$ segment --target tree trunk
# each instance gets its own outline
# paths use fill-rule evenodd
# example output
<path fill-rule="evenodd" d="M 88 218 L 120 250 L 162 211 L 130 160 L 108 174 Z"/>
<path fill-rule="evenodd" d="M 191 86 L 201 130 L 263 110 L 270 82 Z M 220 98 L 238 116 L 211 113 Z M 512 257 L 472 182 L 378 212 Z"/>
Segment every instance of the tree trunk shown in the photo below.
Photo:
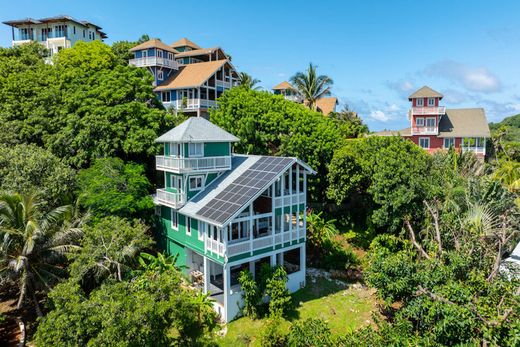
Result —
<path fill-rule="evenodd" d="M 33 289 L 32 294 L 32 298 L 35 308 L 36 312 L 39 317 L 43 317 L 43 314 L 40 308 L 38 301 L 36 297 L 35 291 Z"/>

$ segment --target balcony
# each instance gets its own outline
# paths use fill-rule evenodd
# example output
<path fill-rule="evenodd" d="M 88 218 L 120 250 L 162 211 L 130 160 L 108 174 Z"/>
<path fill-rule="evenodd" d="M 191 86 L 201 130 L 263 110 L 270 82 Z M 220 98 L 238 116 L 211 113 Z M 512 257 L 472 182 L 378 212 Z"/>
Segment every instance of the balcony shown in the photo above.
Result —
<path fill-rule="evenodd" d="M 216 80 L 216 86 L 219 87 L 223 87 L 225 89 L 230 89 L 232 86 L 231 82 L 227 81 Z"/>
<path fill-rule="evenodd" d="M 178 68 L 178 62 L 174 60 L 166 59 L 168 58 L 157 57 L 153 57 L 135 58 L 130 60 L 128 64 L 138 67 L 142 67 L 159 66 L 177 70 Z"/>
<path fill-rule="evenodd" d="M 409 112 L 409 116 L 426 115 L 444 115 L 445 113 L 446 107 L 444 106 L 439 106 L 437 107 L 412 107 Z"/>
<path fill-rule="evenodd" d="M 438 127 L 430 127 L 424 126 L 422 127 L 412 127 L 412 135 L 437 135 L 438 133 Z"/>
<path fill-rule="evenodd" d="M 202 108 L 207 109 L 213 107 L 217 105 L 215 100 L 199 99 L 179 99 L 181 100 L 176 100 L 168 102 L 162 102 L 165 108 L 172 108 L 176 110 L 187 111 L 194 111 Z"/>
<path fill-rule="evenodd" d="M 165 156 L 156 156 L 156 169 L 159 170 L 177 173 L 181 173 L 203 171 L 214 171 L 231 170 L 231 156 L 206 157 L 198 158 L 188 158 Z"/>
<path fill-rule="evenodd" d="M 154 201 L 156 204 L 160 204 L 168 206 L 177 209 L 183 206 L 186 202 L 186 195 L 182 192 L 175 192 L 169 191 L 165 189 L 157 189 L 157 193 L 154 197 Z"/>
<path fill-rule="evenodd" d="M 287 100 L 298 103 L 302 103 L 303 101 L 303 97 L 299 95 L 286 95 L 283 97 Z"/>

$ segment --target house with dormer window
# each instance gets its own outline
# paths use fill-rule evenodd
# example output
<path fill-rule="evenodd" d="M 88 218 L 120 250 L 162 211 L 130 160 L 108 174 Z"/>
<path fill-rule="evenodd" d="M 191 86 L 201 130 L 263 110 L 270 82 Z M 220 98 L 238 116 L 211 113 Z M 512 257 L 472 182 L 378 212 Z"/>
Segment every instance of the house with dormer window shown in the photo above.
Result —
<path fill-rule="evenodd" d="M 308 165 L 296 158 L 233 154 L 231 145 L 239 139 L 201 117 L 192 117 L 155 140 L 163 145 L 163 153 L 156 157 L 156 169 L 164 173 L 164 187 L 157 190 L 154 199 L 159 220 L 158 243 L 169 254 L 176 255 L 177 264 L 183 267 L 195 286 L 205 293 L 210 293 L 215 309 L 226 322 L 239 315 L 242 298 L 238 277 L 242 270 L 248 269 L 256 276 L 263 264 L 284 266 L 288 274 L 288 288 L 292 293 L 305 285 L 306 200 L 307 175 L 316 173 Z"/>
<path fill-rule="evenodd" d="M 411 103 L 411 107 L 408 113 L 408 118 L 410 122 L 410 127 L 397 131 L 384 131 L 373 134 L 380 136 L 389 136 L 398 135 L 408 138 L 425 150 L 431 152 L 453 148 L 458 151 L 471 151 L 481 158 L 486 156 L 486 143 L 490 137 L 490 131 L 484 109 L 478 108 L 449 109 L 441 105 L 443 95 L 427 86 L 423 87 L 411 94 L 408 99 Z"/>
<path fill-rule="evenodd" d="M 169 45 L 158 39 L 153 39 L 136 46 L 130 50 L 135 56 L 128 62 L 132 65 L 149 69 L 154 77 L 154 90 L 165 108 L 170 108 L 191 116 L 202 116 L 207 117 L 209 109 L 216 106 L 216 100 L 221 96 L 223 92 L 237 85 L 238 75 L 228 56 L 220 47 L 210 48 L 202 48 L 188 39 L 184 38 Z"/>

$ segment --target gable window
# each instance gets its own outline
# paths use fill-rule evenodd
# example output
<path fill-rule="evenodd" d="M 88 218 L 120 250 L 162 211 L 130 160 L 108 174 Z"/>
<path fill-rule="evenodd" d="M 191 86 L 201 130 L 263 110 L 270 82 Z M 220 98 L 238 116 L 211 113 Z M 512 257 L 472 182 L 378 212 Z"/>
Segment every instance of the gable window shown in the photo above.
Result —
<path fill-rule="evenodd" d="M 163 71 L 161 70 L 157 72 L 157 76 L 158 80 L 163 80 Z"/>
<path fill-rule="evenodd" d="M 186 233 L 187 235 L 191 235 L 191 219 L 190 217 L 186 217 Z"/>
<path fill-rule="evenodd" d="M 428 106 L 435 106 L 435 99 L 433 98 L 428 98 Z"/>
<path fill-rule="evenodd" d="M 419 117 L 417 118 L 416 119 L 416 126 L 420 127 L 424 126 L 424 119 L 423 117 Z"/>
<path fill-rule="evenodd" d="M 193 176 L 189 178 L 189 186 L 191 191 L 196 191 L 202 189 L 203 185 L 203 180 L 204 176 L 200 175 L 201 176 Z"/>
<path fill-rule="evenodd" d="M 161 94 L 161 98 L 162 102 L 167 103 L 165 102 L 170 102 L 171 100 L 171 96 L 170 91 L 165 91 L 167 92 L 162 92 Z"/>
<path fill-rule="evenodd" d="M 178 230 L 178 213 L 173 208 L 171 211 L 171 226 L 174 230 Z"/>
<path fill-rule="evenodd" d="M 443 144 L 444 148 L 448 149 L 452 147 L 455 147 L 455 139 L 453 138 L 445 138 Z"/>
<path fill-rule="evenodd" d="M 189 146 L 189 157 L 202 157 L 203 155 L 203 143 L 190 143 Z"/>
<path fill-rule="evenodd" d="M 424 149 L 429 149 L 430 147 L 430 138 L 426 138 L 428 137 L 424 138 L 419 138 L 419 146 L 423 148 Z"/>
<path fill-rule="evenodd" d="M 416 99 L 416 106 L 420 106 L 418 107 L 424 106 L 424 99 L 420 98 Z"/>

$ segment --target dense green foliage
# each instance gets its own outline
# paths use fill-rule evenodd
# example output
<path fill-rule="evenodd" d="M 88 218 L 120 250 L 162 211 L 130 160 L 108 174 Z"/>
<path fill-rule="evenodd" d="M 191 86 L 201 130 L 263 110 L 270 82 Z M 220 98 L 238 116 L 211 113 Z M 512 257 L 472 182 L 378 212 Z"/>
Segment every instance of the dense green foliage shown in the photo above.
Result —
<path fill-rule="evenodd" d="M 40 322 L 36 336 L 36 344 L 43 346 L 178 346 L 197 346 L 204 345 L 216 325 L 216 315 L 206 297 L 201 299 L 196 292 L 182 286 L 183 279 L 178 271 L 170 269 L 158 270 L 147 269 L 138 272 L 127 281 L 117 282 L 109 281 L 87 295 L 75 281 L 69 281 L 57 286 L 49 295 L 51 310 Z"/>
<path fill-rule="evenodd" d="M 18 294 L 17 309 L 21 308 L 29 298 L 35 308 L 38 315 L 42 314 L 40 310 L 36 293 L 40 290 L 46 291 L 58 280 L 66 275 L 63 265 L 66 265 L 66 255 L 78 248 L 78 242 L 81 235 L 84 219 L 80 218 L 72 206 L 60 206 L 47 213 L 39 209 L 39 202 L 36 196 L 32 194 L 21 195 L 16 193 L 9 195 L 0 195 L 0 264 L 0 286 L 4 289 L 8 287 L 15 287 Z"/>
<path fill-rule="evenodd" d="M 0 191 L 15 193 L 16 192 L 25 194 L 34 193 L 38 194 L 40 204 L 48 205 L 51 207 L 57 207 L 62 199 L 67 196 L 71 196 L 76 185 L 76 176 L 75 171 L 68 166 L 64 161 L 58 158 L 48 151 L 34 145 L 30 145 L 21 144 L 13 147 L 4 147 L 0 145 Z"/>
<path fill-rule="evenodd" d="M 310 318 L 303 321 L 296 322 L 291 326 L 290 331 L 287 337 L 287 346 L 292 347 L 304 347 L 333 346 L 337 344 L 334 341 L 328 325 L 322 319 Z"/>
<path fill-rule="evenodd" d="M 338 121 L 334 118 L 325 117 L 321 114 L 310 110 L 304 106 L 286 100 L 281 96 L 273 95 L 267 92 L 252 91 L 245 88 L 233 88 L 222 95 L 219 99 L 219 108 L 211 111 L 211 121 L 240 138 L 240 142 L 235 144 L 235 152 L 265 155 L 276 155 L 297 157 L 307 163 L 318 172 L 316 176 L 309 176 L 309 191 L 312 201 L 322 203 L 326 198 L 324 193 L 327 187 L 327 165 L 331 161 L 334 151 L 343 145 L 344 134 L 348 133 L 355 137 L 359 134 L 353 134 L 351 124 L 347 121 Z"/>
<path fill-rule="evenodd" d="M 374 225 L 384 231 L 396 231 L 400 229 L 405 219 L 414 219 L 420 216 L 422 211 L 422 201 L 430 196 L 432 175 L 426 175 L 430 170 L 431 156 L 410 141 L 399 137 L 368 137 L 363 139 L 349 140 L 345 146 L 336 151 L 330 165 L 328 177 L 331 183 L 326 194 L 339 205 L 347 206 L 354 211 L 365 217 L 368 225 Z"/>
<path fill-rule="evenodd" d="M 145 175 L 144 168 L 142 165 L 136 164 L 130 162 L 126 163 L 122 160 L 118 158 L 103 158 L 95 161 L 91 167 L 81 170 L 78 175 L 79 194 L 81 199 L 81 203 L 90 210 L 94 216 L 99 217 L 114 215 L 122 217 L 140 217 L 144 219 L 149 219 L 153 213 L 153 203 L 152 198 L 148 195 L 151 187 L 150 183 Z"/>
<path fill-rule="evenodd" d="M 100 42 L 96 41 L 91 43 L 80 42 L 72 48 L 60 51 L 53 65 L 44 64 L 42 47 L 38 44 L 5 49 L 0 49 L 0 144 L 32 143 L 44 147 L 76 167 L 86 167 L 95 157 L 116 156 L 145 162 L 157 150 L 153 140 L 171 125 L 171 116 L 163 110 L 152 91 L 152 78 L 148 71 L 123 64 L 110 47 Z"/>

